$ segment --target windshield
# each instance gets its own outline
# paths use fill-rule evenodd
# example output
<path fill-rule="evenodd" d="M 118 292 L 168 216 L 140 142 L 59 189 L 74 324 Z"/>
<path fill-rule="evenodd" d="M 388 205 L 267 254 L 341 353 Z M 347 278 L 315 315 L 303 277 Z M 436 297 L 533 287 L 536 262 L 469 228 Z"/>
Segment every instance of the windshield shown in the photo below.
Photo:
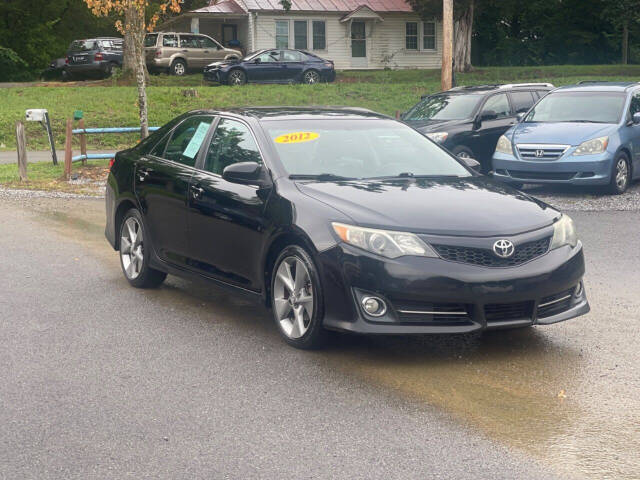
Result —
<path fill-rule="evenodd" d="M 531 111 L 524 121 L 529 122 L 577 122 L 600 123 L 616 123 L 620 121 L 625 100 L 625 94 L 616 92 L 559 92 L 549 94 L 542 99 Z"/>
<path fill-rule="evenodd" d="M 152 47 L 156 46 L 158 34 L 148 34 L 145 36 L 144 43 L 144 47 Z"/>
<path fill-rule="evenodd" d="M 93 40 L 78 40 L 71 43 L 70 50 L 73 51 L 90 51 L 96 49 L 96 42 Z"/>
<path fill-rule="evenodd" d="M 407 112 L 403 118 L 405 120 L 458 120 L 470 118 L 482 96 L 478 95 L 458 95 L 445 94 L 431 96 L 426 98 Z"/>
<path fill-rule="evenodd" d="M 244 61 L 248 61 L 249 60 L 254 56 L 266 50 L 264 50 L 264 49 L 262 50 L 256 50 L 247 54 L 242 60 Z"/>
<path fill-rule="evenodd" d="M 336 119 L 323 120 L 265 121 L 263 125 L 272 141 L 288 174 L 293 175 L 314 175 L 335 176 L 359 179 L 405 176 L 449 176 L 466 177 L 472 174 L 441 148 L 411 128 L 392 120 L 376 119 L 348 120 Z"/>

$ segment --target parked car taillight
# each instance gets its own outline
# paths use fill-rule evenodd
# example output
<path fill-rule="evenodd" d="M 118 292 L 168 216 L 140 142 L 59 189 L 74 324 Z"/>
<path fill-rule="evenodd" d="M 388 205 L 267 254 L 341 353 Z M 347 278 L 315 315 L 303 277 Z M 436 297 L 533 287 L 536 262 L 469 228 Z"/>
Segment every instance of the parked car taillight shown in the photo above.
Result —
<path fill-rule="evenodd" d="M 70 59 L 71 58 L 67 57 L 65 59 L 65 64 L 69 65 L 68 64 L 70 63 Z"/>
<path fill-rule="evenodd" d="M 155 55 L 156 58 L 160 58 L 162 55 L 162 50 L 158 50 L 160 49 L 156 50 Z"/>
<path fill-rule="evenodd" d="M 115 162 L 115 157 L 114 157 L 110 159 L 109 164 L 109 169 L 111 170 Z"/>
<path fill-rule="evenodd" d="M 95 61 L 102 61 L 104 58 L 102 53 L 96 53 L 94 59 L 95 57 Z"/>

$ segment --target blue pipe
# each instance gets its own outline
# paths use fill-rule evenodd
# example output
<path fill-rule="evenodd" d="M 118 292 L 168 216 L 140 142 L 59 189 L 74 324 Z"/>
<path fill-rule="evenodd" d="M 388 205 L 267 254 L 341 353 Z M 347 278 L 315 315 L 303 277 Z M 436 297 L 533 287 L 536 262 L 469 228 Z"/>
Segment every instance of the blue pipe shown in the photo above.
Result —
<path fill-rule="evenodd" d="M 72 134 L 89 134 L 112 133 L 121 133 L 140 132 L 141 128 L 139 127 L 113 127 L 111 128 L 96 128 L 74 129 L 72 130 Z M 149 127 L 149 131 L 152 132 L 157 130 L 161 127 Z"/>
<path fill-rule="evenodd" d="M 105 159 L 115 158 L 115 153 L 106 153 L 104 154 L 95 154 L 79 155 L 72 157 L 72 162 L 75 162 L 83 160 Z"/>

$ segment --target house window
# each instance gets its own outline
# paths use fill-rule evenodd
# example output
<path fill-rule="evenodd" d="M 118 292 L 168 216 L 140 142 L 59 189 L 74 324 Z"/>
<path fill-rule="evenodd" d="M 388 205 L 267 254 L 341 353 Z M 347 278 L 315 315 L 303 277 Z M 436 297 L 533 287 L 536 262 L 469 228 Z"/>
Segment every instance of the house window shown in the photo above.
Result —
<path fill-rule="evenodd" d="M 418 50 L 418 22 L 407 22 L 406 27 L 405 48 L 408 50 Z"/>
<path fill-rule="evenodd" d="M 325 25 L 325 21 L 312 21 L 313 31 L 313 50 L 326 50 L 326 40 Z"/>
<path fill-rule="evenodd" d="M 435 22 L 423 22 L 423 50 L 436 50 L 436 26 Z"/>
<path fill-rule="evenodd" d="M 306 20 L 302 21 L 294 21 L 294 49 L 300 49 L 307 50 L 307 21 Z"/>
<path fill-rule="evenodd" d="M 289 48 L 289 21 L 285 20 L 286 21 L 276 21 L 276 48 Z"/>

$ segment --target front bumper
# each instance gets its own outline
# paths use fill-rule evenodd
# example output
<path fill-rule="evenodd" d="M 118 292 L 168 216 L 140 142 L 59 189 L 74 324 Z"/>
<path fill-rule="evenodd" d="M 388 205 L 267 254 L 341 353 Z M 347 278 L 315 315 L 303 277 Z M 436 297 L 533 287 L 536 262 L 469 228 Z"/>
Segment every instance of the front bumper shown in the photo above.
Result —
<path fill-rule="evenodd" d="M 613 154 L 608 152 L 594 155 L 572 156 L 571 152 L 576 148 L 573 148 L 557 160 L 545 160 L 537 161 L 520 159 L 514 156 L 497 152 L 494 154 L 492 162 L 494 178 L 509 183 L 567 184 L 576 185 L 605 185 L 609 183 L 612 170 Z"/>
<path fill-rule="evenodd" d="M 210 70 L 204 70 L 204 79 L 209 82 L 216 83 L 222 83 L 226 82 L 226 74 L 224 74 L 218 69 L 214 69 Z"/>
<path fill-rule="evenodd" d="M 402 257 L 395 259 L 384 259 L 347 245 L 341 244 L 319 255 L 321 273 L 323 280 L 325 313 L 324 326 L 330 329 L 370 334 L 401 334 L 462 333 L 487 329 L 510 328 L 539 324 L 550 324 L 570 319 L 589 312 L 589 307 L 582 281 L 585 267 L 581 243 L 574 248 L 567 246 L 553 250 L 523 265 L 504 268 L 491 268 L 443 260 L 438 258 Z M 360 298 L 372 295 L 382 298 L 387 304 L 387 313 L 378 319 L 367 315 L 360 305 Z M 450 316 L 446 312 L 457 313 Z"/>

